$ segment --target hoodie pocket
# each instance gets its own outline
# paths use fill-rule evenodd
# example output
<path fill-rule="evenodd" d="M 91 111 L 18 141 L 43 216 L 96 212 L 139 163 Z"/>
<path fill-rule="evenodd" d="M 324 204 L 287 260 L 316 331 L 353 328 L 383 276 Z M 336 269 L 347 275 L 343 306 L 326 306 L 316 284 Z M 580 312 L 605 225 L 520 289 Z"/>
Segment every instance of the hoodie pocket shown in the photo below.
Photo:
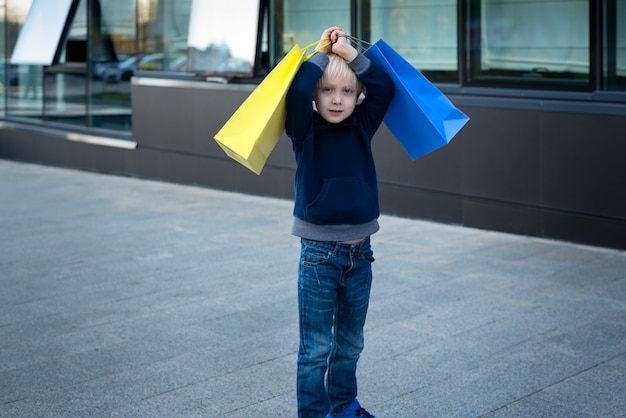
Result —
<path fill-rule="evenodd" d="M 322 188 L 317 196 L 307 207 L 307 221 L 321 225 L 360 224 L 368 222 L 376 218 L 379 213 L 378 197 L 376 192 L 364 182 L 362 178 L 354 177 L 345 177 L 343 178 L 336 178 L 324 179 Z"/>

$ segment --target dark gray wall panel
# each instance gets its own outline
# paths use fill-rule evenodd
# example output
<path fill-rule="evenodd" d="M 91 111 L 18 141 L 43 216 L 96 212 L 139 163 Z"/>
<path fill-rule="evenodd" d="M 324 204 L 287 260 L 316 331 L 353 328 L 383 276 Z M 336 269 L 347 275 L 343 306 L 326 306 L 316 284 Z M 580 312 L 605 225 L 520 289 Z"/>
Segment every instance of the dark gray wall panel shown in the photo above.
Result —
<path fill-rule="evenodd" d="M 544 205 L 551 208 L 570 211 L 582 214 L 590 214 L 626 220 L 626 117 L 559 113 L 547 113 L 542 116 L 543 130 L 542 158 L 543 158 L 542 170 Z"/>
<path fill-rule="evenodd" d="M 458 140 L 462 172 L 461 176 L 462 188 L 461 192 L 466 195 L 502 201 L 535 205 L 541 202 L 541 137 L 540 116 L 539 112 L 486 108 L 470 108 L 466 110 L 472 119 Z"/>
<path fill-rule="evenodd" d="M 380 183 L 381 208 L 384 213 L 494 230 L 626 249 L 626 116 L 618 112 L 602 113 L 603 106 L 568 106 L 576 111 L 559 110 L 559 103 L 547 104 L 538 99 L 497 100 L 497 105 L 484 98 L 464 95 L 461 108 L 472 119 L 450 144 L 416 161 L 411 160 L 384 125 L 373 141 Z M 4 158 L 190 184 L 245 193 L 292 199 L 295 165 L 289 140 L 283 134 L 260 177 L 228 158 L 212 138 L 252 90 L 252 86 L 211 84 L 197 82 L 135 79 L 133 83 L 133 139 L 137 144 L 135 151 L 72 142 L 50 129 L 21 129 L 19 123 L 0 125 L 0 158 Z"/>

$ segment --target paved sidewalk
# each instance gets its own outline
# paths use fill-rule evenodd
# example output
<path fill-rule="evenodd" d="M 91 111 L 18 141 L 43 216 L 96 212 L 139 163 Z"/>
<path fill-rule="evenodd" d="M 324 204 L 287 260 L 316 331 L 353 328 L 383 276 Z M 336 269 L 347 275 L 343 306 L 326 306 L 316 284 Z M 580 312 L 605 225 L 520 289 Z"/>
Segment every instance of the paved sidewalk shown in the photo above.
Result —
<path fill-rule="evenodd" d="M 291 202 L 164 183 L 88 173 L 0 160 L 0 417 L 295 417 L 295 366 L 297 343 L 296 277 L 299 241 L 290 235 Z M 609 250 L 386 216 L 381 217 L 382 230 L 373 237 L 375 281 L 366 331 L 366 347 L 359 365 L 360 401 L 380 418 L 453 417 L 626 417 L 626 252 Z"/>

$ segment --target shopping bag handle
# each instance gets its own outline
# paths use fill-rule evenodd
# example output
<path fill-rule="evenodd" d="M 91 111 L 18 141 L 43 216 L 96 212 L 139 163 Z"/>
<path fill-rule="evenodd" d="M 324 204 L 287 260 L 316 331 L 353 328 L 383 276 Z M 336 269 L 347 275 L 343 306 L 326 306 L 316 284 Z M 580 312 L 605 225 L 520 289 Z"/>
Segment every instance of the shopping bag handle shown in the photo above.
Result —
<path fill-rule="evenodd" d="M 307 50 L 323 41 L 326 41 L 319 47 L 315 48 L 315 50 L 310 54 L 305 56 L 305 60 L 309 59 L 318 52 L 324 48 L 331 44 L 330 38 L 323 38 L 306 46 L 301 49 L 306 52 Z"/>
<path fill-rule="evenodd" d="M 306 46 L 300 49 L 306 52 L 307 50 L 323 41 L 327 41 L 320 46 L 315 48 L 315 49 L 312 53 L 305 56 L 305 60 L 309 59 L 318 52 L 324 48 L 331 44 L 330 38 L 321 38 L 321 39 Z M 369 48 L 372 44 L 364 40 L 345 34 L 341 34 L 340 37 L 344 37 L 350 41 L 362 52 Z"/>
<path fill-rule="evenodd" d="M 343 37 L 350 41 L 350 42 L 354 44 L 355 48 L 359 50 L 360 52 L 364 52 L 366 50 L 373 44 L 362 39 L 346 34 L 340 34 L 339 37 Z"/>

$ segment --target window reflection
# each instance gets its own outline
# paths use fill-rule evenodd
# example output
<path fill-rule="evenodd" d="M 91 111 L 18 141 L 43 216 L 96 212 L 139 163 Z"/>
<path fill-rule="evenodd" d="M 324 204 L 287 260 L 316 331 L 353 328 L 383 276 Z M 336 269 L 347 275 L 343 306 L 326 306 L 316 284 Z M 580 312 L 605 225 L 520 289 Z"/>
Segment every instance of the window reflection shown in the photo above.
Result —
<path fill-rule="evenodd" d="M 433 81 L 450 82 L 457 82 L 457 9 L 456 0 L 440 0 L 436 2 L 428 0 L 371 0 L 371 32 L 370 37 L 373 42 L 382 38 L 401 54 L 404 58 L 421 71 Z"/>
<path fill-rule="evenodd" d="M 0 0 L 0 116 L 72 124 L 77 126 L 129 132 L 132 126 L 131 103 L 131 78 L 137 74 L 166 77 L 212 73 L 264 76 L 275 63 L 296 44 L 304 46 L 317 40 L 322 30 L 331 25 L 339 25 L 352 35 L 372 41 L 382 38 L 434 82 L 458 82 L 457 27 L 467 24 L 466 45 L 461 45 L 467 64 L 463 72 L 466 84 L 496 87 L 567 89 L 572 91 L 592 89 L 590 56 L 602 58 L 592 70 L 603 90 L 626 92 L 626 0 L 605 0 L 596 3 L 584 0 L 371 0 L 360 2 L 346 0 L 249 0 L 249 7 L 238 5 L 236 19 L 221 9 L 235 3 L 213 0 L 36 0 Z M 67 19 L 54 30 L 44 30 L 37 39 L 56 33 L 62 39 L 54 49 L 54 62 L 39 63 L 22 61 L 17 65 L 9 63 L 31 7 L 60 7 L 71 3 Z M 590 44 L 590 33 L 602 33 L 601 52 Z M 601 21 L 590 20 L 590 9 L 604 11 Z M 20 52 L 30 55 L 43 45 L 36 43 Z M 458 22 L 458 5 L 467 16 L 467 22 Z M 240 40 L 246 52 L 238 53 Z"/>
<path fill-rule="evenodd" d="M 318 40 L 322 31 L 328 27 L 335 25 L 342 27 L 346 32 L 351 33 L 350 20 L 350 0 L 319 0 L 315 1 L 285 0 L 277 3 L 282 3 L 275 12 L 282 17 L 282 25 L 276 28 L 280 41 L 277 59 L 285 54 L 296 44 L 304 46 Z"/>
<path fill-rule="evenodd" d="M 43 65 L 18 64 L 6 67 L 12 75 L 6 77 L 10 86 L 6 93 L 8 97 L 7 114 L 14 117 L 35 119 L 87 127 L 93 127 L 124 131 L 130 131 L 131 125 L 130 78 L 111 83 L 118 71 L 118 65 L 126 57 L 134 56 L 136 49 L 135 11 L 134 4 L 125 0 L 70 0 L 71 7 L 63 22 L 58 23 L 60 28 L 65 28 L 59 43 L 55 48 L 54 60 Z M 12 7 L 18 0 L 8 0 L 7 9 L 12 17 L 7 16 L 7 26 L 21 26 L 26 19 L 25 14 L 31 12 L 41 15 L 51 3 L 44 1 L 32 2 L 29 8 L 23 8 L 24 0 L 19 0 L 22 7 Z M 15 43 L 9 35 L 7 45 L 14 49 Z M 28 57 L 34 51 L 26 50 Z"/>
<path fill-rule="evenodd" d="M 139 31 L 138 36 L 139 50 L 137 56 L 131 57 L 123 65 L 120 73 L 116 77 L 124 79 L 134 71 L 183 72 L 187 71 L 187 50 L 192 0 L 143 0 L 138 3 L 138 19 Z"/>
<path fill-rule="evenodd" d="M 11 63 L 16 64 L 41 65 L 51 65 L 56 55 L 66 22 L 73 6 L 76 2 L 72 0 L 60 0 L 53 3 L 45 0 L 34 0 L 23 26 L 20 31 L 18 39 L 11 56 Z"/>
<path fill-rule="evenodd" d="M 96 1 L 92 0 L 90 33 L 89 40 L 90 53 L 89 68 L 90 73 L 88 101 L 89 111 L 88 126 L 114 130 L 130 131 L 132 123 L 130 81 L 135 68 L 136 48 L 136 23 L 134 2 L 129 2 L 125 0 L 104 0 Z"/>
<path fill-rule="evenodd" d="M 626 0 L 606 0 L 604 9 L 605 11 L 604 21 L 605 29 L 604 41 L 605 47 L 605 85 L 607 90 L 620 91 L 626 91 Z"/>
<path fill-rule="evenodd" d="M 6 16 L 5 11 L 5 0 L 0 0 L 0 116 L 4 116 L 5 112 L 5 105 L 6 101 L 5 98 L 7 82 L 6 62 L 4 58 L 6 55 L 5 44 L 3 35 L 7 26 Z"/>
<path fill-rule="evenodd" d="M 34 100 L 27 100 L 23 98 L 25 88 L 28 84 L 28 81 L 35 82 L 41 90 L 41 77 L 36 80 L 33 77 L 33 70 L 30 70 L 28 65 L 23 64 L 19 65 L 12 64 L 8 61 L 3 61 L 4 77 L 3 90 L 6 106 L 6 114 L 24 117 L 41 117 L 41 97 Z M 20 32 L 26 20 L 32 1 L 30 0 L 6 0 L 6 37 L 5 43 L 6 47 L 6 51 L 9 55 L 14 49 Z"/>
<path fill-rule="evenodd" d="M 250 0 L 235 2 L 192 0 L 192 6 L 188 41 L 189 51 L 189 69 L 196 72 L 224 75 L 235 75 L 252 76 L 254 63 L 256 52 L 256 40 L 260 1 L 256 0 Z"/>
<path fill-rule="evenodd" d="M 587 0 L 470 0 L 470 81 L 487 81 L 491 83 L 497 82 L 524 85 L 532 84 L 543 85 L 549 84 L 554 86 L 566 84 L 588 88 L 590 84 L 589 73 L 589 4 Z"/>
<path fill-rule="evenodd" d="M 81 126 L 86 126 L 87 60 L 87 0 L 80 0 L 76 6 L 75 13 L 68 16 L 70 28 L 58 59 L 53 65 L 45 67 L 43 84 L 44 98 L 43 118 L 48 121 L 75 124 Z"/>

